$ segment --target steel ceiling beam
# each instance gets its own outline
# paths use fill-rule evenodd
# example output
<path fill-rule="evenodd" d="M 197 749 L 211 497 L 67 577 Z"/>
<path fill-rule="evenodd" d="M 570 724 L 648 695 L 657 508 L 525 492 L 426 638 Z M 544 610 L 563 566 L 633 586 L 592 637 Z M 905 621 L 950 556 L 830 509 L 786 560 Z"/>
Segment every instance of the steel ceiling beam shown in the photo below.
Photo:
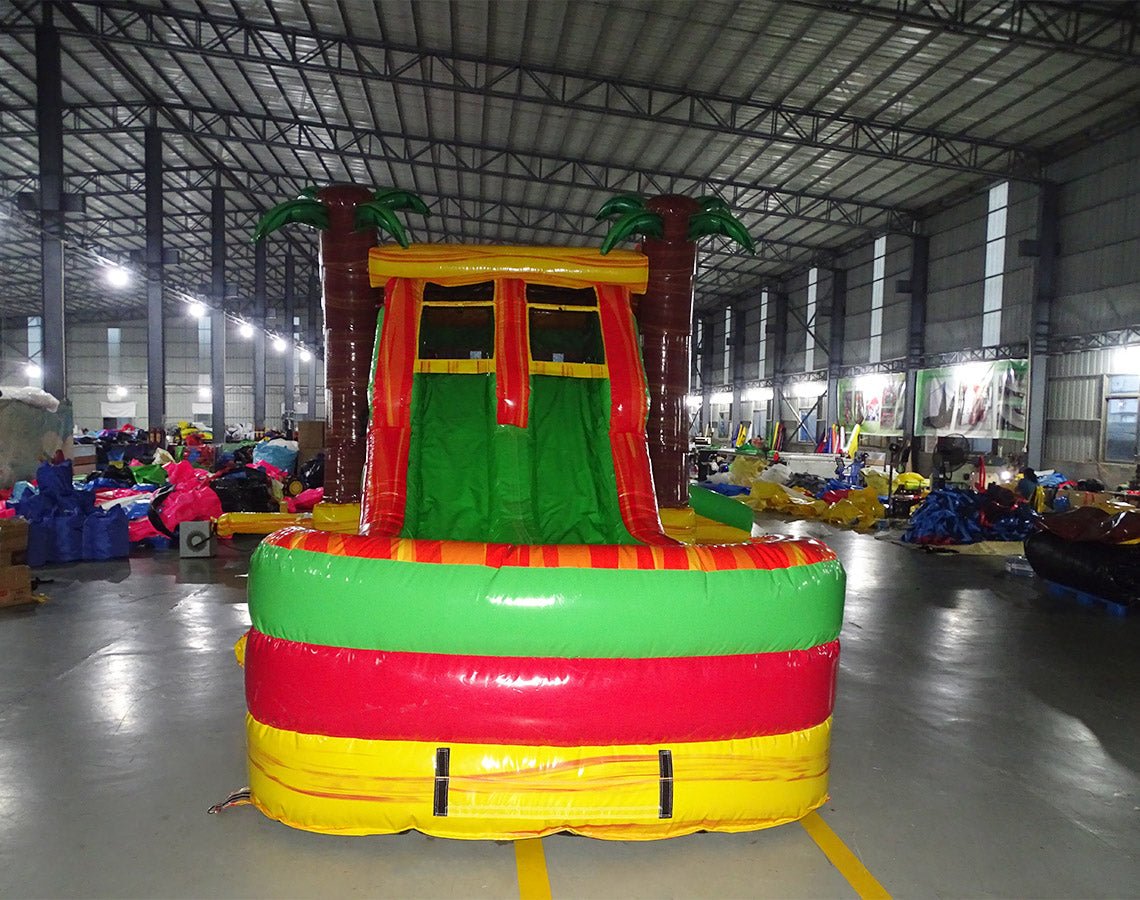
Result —
<path fill-rule="evenodd" d="M 732 179 L 686 176 L 660 169 L 626 166 L 574 157 L 514 150 L 508 147 L 407 135 L 396 131 L 376 130 L 266 114 L 226 111 L 180 104 L 161 104 L 168 133 L 239 143 L 249 146 L 343 156 L 347 154 L 409 167 L 422 166 L 443 172 L 497 177 L 571 188 L 652 193 L 713 191 L 723 197 L 734 210 L 880 232 L 912 233 L 915 219 L 908 210 L 815 192 L 760 185 L 743 177 Z M 65 131 L 80 136 L 113 135 L 144 129 L 148 112 L 148 104 L 113 104 L 66 108 Z M 22 110 L 9 109 L 6 113 L 13 124 L 1 139 L 34 138 L 34 127 Z M 313 179 L 295 176 L 291 191 Z"/>
<path fill-rule="evenodd" d="M 746 98 L 605 77 L 553 67 L 410 47 L 383 40 L 344 36 L 238 17 L 166 8 L 156 9 L 127 2 L 71 0 L 62 6 L 70 24 L 64 33 L 104 45 L 115 44 L 295 70 L 304 73 L 320 72 L 335 78 L 347 77 L 537 105 L 602 116 L 630 118 L 650 123 L 831 150 L 996 177 L 1036 180 L 1041 164 L 1035 151 L 1004 142 Z M 80 15 L 81 6 L 91 15 Z"/>
<path fill-rule="evenodd" d="M 156 121 L 152 124 L 158 124 L 157 119 L 168 117 L 160 97 L 144 77 L 135 72 L 112 50 L 107 41 L 101 40 L 97 37 L 90 42 L 111 67 L 126 81 L 142 100 L 145 105 L 155 112 Z M 182 135 L 208 162 L 214 165 L 219 178 L 229 182 L 240 191 L 242 186 L 234 177 L 228 165 L 211 151 L 200 139 L 192 135 Z M 86 22 L 72 3 L 59 0 L 51 5 L 58 7 L 62 17 L 69 21 L 73 27 L 80 27 Z"/>
<path fill-rule="evenodd" d="M 600 224 L 588 216 L 567 213 L 557 208 L 540 205 L 458 198 L 436 194 L 426 194 L 433 212 L 445 224 L 444 233 L 451 234 L 445 223 L 452 222 L 547 232 L 565 238 L 588 242 L 593 237 L 600 241 L 604 233 Z M 75 228 L 89 243 L 142 236 L 139 214 L 86 218 L 73 224 Z M 757 238 L 757 258 L 789 266 L 800 261 L 796 251 L 820 254 L 829 253 L 827 247 L 777 239 Z M 204 232 L 210 225 L 210 213 L 206 211 L 167 214 L 166 223 L 184 233 Z M 705 247 L 703 251 L 707 256 L 749 259 L 744 253 L 724 240 Z M 264 209 L 235 210 L 226 209 L 227 223 L 255 219 Z"/>
<path fill-rule="evenodd" d="M 913 27 L 978 37 L 1042 50 L 1066 52 L 1114 62 L 1140 63 L 1140 6 L 1133 2 L 1094 4 L 1083 2 L 1012 2 L 1000 0 L 985 3 L 956 0 L 893 0 L 888 4 L 871 0 L 791 0 L 795 5 Z"/>

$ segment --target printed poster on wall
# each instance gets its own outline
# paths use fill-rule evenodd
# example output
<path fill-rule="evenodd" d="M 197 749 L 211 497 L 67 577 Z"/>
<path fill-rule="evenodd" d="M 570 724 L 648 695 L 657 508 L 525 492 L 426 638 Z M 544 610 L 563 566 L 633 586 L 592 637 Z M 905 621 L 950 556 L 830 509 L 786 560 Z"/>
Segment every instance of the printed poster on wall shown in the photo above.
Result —
<path fill-rule="evenodd" d="M 904 429 L 905 391 L 905 375 L 901 373 L 873 374 L 849 378 L 841 378 L 838 382 L 840 424 L 849 429 L 861 422 L 863 434 L 901 435 Z"/>
<path fill-rule="evenodd" d="M 963 435 L 969 438 L 995 438 L 1023 440 L 1025 436 L 1028 383 L 1028 360 L 1001 360 L 988 363 L 976 363 L 922 370 L 917 373 L 917 406 L 915 434 L 921 436 Z"/>

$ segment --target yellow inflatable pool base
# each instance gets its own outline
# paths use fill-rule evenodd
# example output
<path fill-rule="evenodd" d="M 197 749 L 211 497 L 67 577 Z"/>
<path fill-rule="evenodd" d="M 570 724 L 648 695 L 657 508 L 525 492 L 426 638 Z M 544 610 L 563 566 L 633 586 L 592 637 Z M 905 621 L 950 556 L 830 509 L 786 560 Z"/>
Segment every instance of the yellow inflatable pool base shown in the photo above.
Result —
<path fill-rule="evenodd" d="M 601 839 L 648 840 L 679 836 L 702 830 L 729 832 L 755 830 L 797 820 L 827 800 L 830 719 L 814 727 L 790 733 L 733 740 L 653 745 L 558 747 L 348 739 L 280 730 L 247 717 L 250 781 L 255 804 L 266 815 L 299 829 L 338 834 L 387 834 L 414 828 L 432 836 L 469 839 L 518 839 L 565 831 Z"/>

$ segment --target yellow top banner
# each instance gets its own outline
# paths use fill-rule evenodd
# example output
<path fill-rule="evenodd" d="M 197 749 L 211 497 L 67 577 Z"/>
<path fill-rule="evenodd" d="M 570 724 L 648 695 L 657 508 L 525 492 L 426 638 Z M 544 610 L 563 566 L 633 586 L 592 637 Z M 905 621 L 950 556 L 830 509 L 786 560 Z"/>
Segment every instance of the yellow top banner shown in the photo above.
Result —
<path fill-rule="evenodd" d="M 454 285 L 498 278 L 514 278 L 566 287 L 582 287 L 594 284 L 608 284 L 626 287 L 634 294 L 646 291 L 648 270 L 646 256 L 635 251 L 615 250 L 604 256 L 596 249 L 572 247 L 416 244 L 406 249 L 393 244 L 374 248 L 369 252 L 369 270 L 372 287 L 381 287 L 389 278 L 398 277 L 429 280 L 441 284 Z"/>

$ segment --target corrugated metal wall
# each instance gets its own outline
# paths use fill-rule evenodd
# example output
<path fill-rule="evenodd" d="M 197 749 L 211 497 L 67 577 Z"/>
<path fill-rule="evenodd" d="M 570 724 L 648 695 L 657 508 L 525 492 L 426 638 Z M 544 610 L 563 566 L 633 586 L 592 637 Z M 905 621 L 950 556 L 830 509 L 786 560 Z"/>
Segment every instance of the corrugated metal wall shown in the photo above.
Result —
<path fill-rule="evenodd" d="M 1087 334 L 1118 329 L 1140 323 L 1140 127 L 1073 155 L 1049 167 L 1047 177 L 1060 184 L 1061 236 L 1058 294 L 1054 309 L 1054 333 L 1061 335 Z"/>
<path fill-rule="evenodd" d="M 70 324 L 66 330 L 69 396 L 73 403 L 75 424 L 82 427 L 101 428 L 101 402 L 107 400 L 110 384 L 107 343 L 107 324 Z M 199 374 L 208 375 L 199 358 L 198 321 L 185 317 L 167 319 L 165 331 L 167 421 L 191 420 L 193 404 L 198 403 Z M 232 323 L 227 330 L 227 419 L 232 423 L 252 421 L 252 341 L 241 339 Z M 120 383 L 129 389 L 128 400 L 136 401 L 137 422 L 146 424 L 146 327 L 143 321 L 113 322 L 122 331 Z M 266 397 L 267 425 L 278 420 L 284 397 L 284 356 L 266 348 Z M 22 385 L 27 381 L 21 376 L 23 359 L 16 350 L 27 345 L 16 328 L 5 329 L 5 341 L 0 347 L 0 373 Z M 307 399 L 307 364 L 299 364 L 295 391 L 302 406 Z M 323 416 L 323 365 L 317 361 L 317 416 Z"/>

